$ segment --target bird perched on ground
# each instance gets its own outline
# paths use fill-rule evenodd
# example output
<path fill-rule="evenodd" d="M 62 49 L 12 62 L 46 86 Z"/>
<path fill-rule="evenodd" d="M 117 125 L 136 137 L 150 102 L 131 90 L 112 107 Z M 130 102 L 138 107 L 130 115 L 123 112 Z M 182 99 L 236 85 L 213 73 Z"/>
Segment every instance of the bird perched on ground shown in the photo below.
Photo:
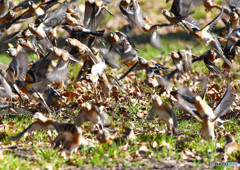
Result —
<path fill-rule="evenodd" d="M 227 89 L 223 97 L 222 97 L 214 111 L 213 110 L 200 96 L 196 96 L 185 87 L 181 86 L 178 86 L 178 103 L 179 107 L 186 111 L 196 118 L 197 120 L 201 122 L 202 125 L 203 137 L 208 140 L 215 140 L 215 136 L 214 132 L 216 125 L 216 123 L 223 123 L 223 122 L 219 117 L 227 113 L 232 104 L 233 100 L 233 98 L 231 92 L 231 87 L 232 86 L 228 85 Z"/>
<path fill-rule="evenodd" d="M 231 154 L 235 151 L 239 149 L 239 145 L 235 140 L 233 135 L 232 134 L 228 134 L 225 136 L 226 142 L 223 148 L 224 152 L 228 154 Z"/>
<path fill-rule="evenodd" d="M 108 131 L 105 129 L 101 130 L 100 130 L 97 135 L 97 139 L 98 139 L 100 143 L 108 143 L 110 145 L 114 144 L 113 143 L 113 139 L 110 134 L 109 131 Z"/>
<path fill-rule="evenodd" d="M 81 105 L 81 110 L 76 119 L 74 124 L 77 126 L 83 125 L 82 124 L 86 121 L 90 121 L 96 124 L 98 124 L 99 128 L 99 129 L 103 129 L 103 125 L 107 124 L 108 122 L 108 115 L 103 110 L 103 106 L 99 107 L 93 104 L 87 103 L 86 102 Z"/>
<path fill-rule="evenodd" d="M 52 135 L 51 131 L 52 131 L 56 130 L 58 133 L 63 132 L 70 132 L 75 133 L 78 131 L 76 127 L 72 124 L 68 123 L 62 123 L 58 122 L 53 119 L 45 117 L 42 113 L 38 112 L 37 112 L 33 115 L 33 119 L 36 119 L 36 121 L 30 125 L 20 133 L 15 136 L 10 137 L 9 140 L 17 140 L 21 138 L 25 133 L 29 133 L 30 135 L 33 131 L 40 130 L 47 130 L 48 135 L 51 137 L 52 137 Z"/>
<path fill-rule="evenodd" d="M 82 138 L 83 140 L 82 132 L 81 128 L 78 127 L 78 128 L 75 127 L 73 131 L 64 131 L 61 133 L 53 140 L 52 145 L 55 148 L 53 149 L 60 148 L 60 150 L 65 150 L 69 151 L 72 156 L 72 153 L 77 153 L 77 150 L 78 148 L 81 144 Z"/>
<path fill-rule="evenodd" d="M 153 120 L 154 118 L 154 113 L 156 113 L 159 117 L 159 118 L 165 122 L 167 129 L 167 131 L 171 133 L 172 134 L 176 134 L 177 123 L 177 119 L 175 114 L 173 110 L 172 110 L 168 104 L 162 101 L 160 96 L 156 95 L 154 95 L 152 96 L 153 102 L 152 107 L 150 111 L 149 112 L 147 120 Z"/>

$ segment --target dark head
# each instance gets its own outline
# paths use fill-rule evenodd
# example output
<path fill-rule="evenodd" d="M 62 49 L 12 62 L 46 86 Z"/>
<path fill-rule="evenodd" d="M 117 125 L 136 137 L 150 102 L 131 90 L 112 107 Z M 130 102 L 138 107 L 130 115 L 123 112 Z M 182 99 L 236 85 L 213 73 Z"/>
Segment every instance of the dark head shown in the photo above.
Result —
<path fill-rule="evenodd" d="M 50 87 L 48 87 L 47 90 L 47 95 L 52 97 L 56 99 L 60 99 L 58 100 L 62 99 L 61 96 L 57 91 Z"/>
<path fill-rule="evenodd" d="M 195 27 L 194 27 L 192 28 L 191 28 L 194 33 L 198 33 L 199 31 L 199 29 Z"/>
<path fill-rule="evenodd" d="M 17 86 L 21 88 L 25 86 L 27 84 L 23 81 L 17 80 L 15 82 Z"/>

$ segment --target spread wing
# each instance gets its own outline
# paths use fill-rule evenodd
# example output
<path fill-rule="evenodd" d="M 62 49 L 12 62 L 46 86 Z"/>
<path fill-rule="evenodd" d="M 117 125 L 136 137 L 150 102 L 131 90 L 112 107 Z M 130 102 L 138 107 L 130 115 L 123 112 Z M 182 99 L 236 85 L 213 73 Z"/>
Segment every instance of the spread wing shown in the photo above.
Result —
<path fill-rule="evenodd" d="M 221 17 L 223 13 L 223 8 L 222 8 L 220 13 L 219 13 L 217 17 L 216 17 L 209 23 L 203 28 L 201 29 L 209 32 L 214 28 L 215 28 L 216 25 L 218 21 Z"/>
<path fill-rule="evenodd" d="M 29 133 L 33 132 L 34 131 L 42 129 L 42 126 L 36 122 L 35 122 L 30 125 L 20 133 L 15 136 L 10 137 L 9 140 L 13 140 L 14 141 L 20 139 L 24 134 L 28 132 Z"/>
<path fill-rule="evenodd" d="M 73 123 L 77 126 L 81 126 L 84 122 L 89 121 L 87 117 L 86 117 L 84 112 L 82 109 L 75 120 L 75 123 Z"/>
<path fill-rule="evenodd" d="M 230 108 L 232 104 L 234 99 L 233 98 L 232 94 L 231 93 L 231 87 L 232 86 L 228 85 L 227 90 L 222 98 L 219 102 L 215 110 L 214 111 L 216 117 L 215 118 L 213 121 L 225 114 L 226 114 L 229 109 Z"/>
<path fill-rule="evenodd" d="M 183 99 L 192 104 L 195 104 L 195 94 L 188 90 L 188 88 L 180 85 L 179 87 L 178 85 L 178 95 L 180 95 Z"/>
<path fill-rule="evenodd" d="M 178 99 L 177 106 L 178 107 L 183 110 L 189 113 L 194 117 L 200 122 L 202 122 L 202 118 L 200 114 L 198 112 L 194 104 L 192 104 L 183 99 L 180 95 L 178 95 Z"/>

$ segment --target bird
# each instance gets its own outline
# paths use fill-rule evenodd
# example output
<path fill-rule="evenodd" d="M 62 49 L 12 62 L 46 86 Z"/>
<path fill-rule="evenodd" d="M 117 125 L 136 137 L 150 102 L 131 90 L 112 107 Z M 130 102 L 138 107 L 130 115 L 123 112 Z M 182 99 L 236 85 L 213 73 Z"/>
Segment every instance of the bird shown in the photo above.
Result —
<path fill-rule="evenodd" d="M 0 91 L 0 96 L 10 98 L 12 100 L 13 95 L 11 86 L 9 85 L 5 79 L 2 74 L 2 71 L 0 71 L 0 86 L 1 84 Z"/>
<path fill-rule="evenodd" d="M 239 149 L 239 145 L 235 140 L 233 135 L 232 134 L 228 134 L 226 135 L 225 136 L 226 142 L 223 148 L 223 151 L 227 154 L 231 154 L 237 150 Z"/>
<path fill-rule="evenodd" d="M 30 125 L 20 133 L 16 135 L 9 138 L 9 140 L 14 141 L 20 139 L 25 133 L 29 133 L 30 134 L 34 131 L 44 129 L 42 130 L 47 130 L 48 135 L 51 137 L 52 135 L 51 131 L 56 129 L 54 128 L 53 124 L 52 126 L 53 119 L 48 118 L 43 115 L 42 113 L 38 112 L 37 112 L 33 115 L 33 119 L 36 119 L 36 121 Z"/>
<path fill-rule="evenodd" d="M 46 74 L 46 79 L 52 82 L 58 83 L 59 82 L 64 81 L 66 80 L 69 73 L 68 67 L 69 65 L 70 60 L 71 60 L 78 63 L 81 62 L 76 59 L 67 51 L 66 50 L 55 47 L 51 47 L 50 50 L 51 54 L 58 59 L 58 62 L 56 67 L 50 72 Z"/>
<path fill-rule="evenodd" d="M 199 26 L 200 25 L 195 23 L 197 22 L 190 22 L 187 24 L 191 23 L 191 29 L 190 29 L 193 35 L 198 39 L 199 39 L 204 42 L 206 46 L 211 45 L 212 45 L 216 52 L 217 52 L 218 56 L 222 58 L 232 69 L 233 67 L 233 66 L 231 62 L 225 57 L 219 41 L 216 35 L 215 35 L 210 32 L 216 25 L 218 21 L 221 17 L 223 13 L 223 8 L 221 11 L 212 21 L 202 28 L 203 27 Z"/>
<path fill-rule="evenodd" d="M 219 118 L 223 115 L 226 114 L 231 106 L 234 99 L 231 93 L 231 87 L 229 84 L 225 93 L 219 102 L 214 111 L 213 110 L 207 103 L 207 102 L 200 97 L 201 96 L 196 96 L 185 87 L 183 86 L 178 86 L 178 106 L 189 113 L 197 119 L 202 125 L 202 131 L 203 137 L 207 140 L 211 140 L 211 141 L 215 140 L 215 136 L 214 132 L 216 125 L 216 123 L 221 123 L 221 125 L 223 121 Z"/>
<path fill-rule="evenodd" d="M 85 58 L 85 60 L 89 60 L 92 64 L 95 64 L 99 62 L 91 50 L 88 46 L 82 43 L 78 40 L 75 38 L 67 38 L 66 41 L 67 45 L 72 48 L 75 47 L 78 49 L 79 54 L 83 55 Z"/>
<path fill-rule="evenodd" d="M 23 81 L 25 80 L 26 73 L 28 69 L 28 56 L 26 52 L 22 47 L 21 45 L 18 45 L 15 52 L 16 52 L 15 56 L 10 63 L 9 66 L 3 76 L 6 81 L 12 89 L 12 91 L 18 95 L 21 100 L 22 100 L 21 95 L 20 95 L 18 87 L 16 85 L 16 80 Z"/>
<path fill-rule="evenodd" d="M 53 119 L 45 117 L 41 112 L 36 112 L 33 116 L 34 121 L 36 118 L 36 121 L 34 122 L 25 129 L 20 133 L 16 135 L 9 138 L 9 140 L 14 141 L 20 139 L 25 133 L 29 133 L 30 135 L 33 131 L 40 130 L 46 130 L 49 136 L 52 137 L 52 135 L 51 131 L 55 131 L 59 133 L 64 132 L 70 132 L 75 133 L 78 131 L 76 127 L 73 124 L 69 123 L 62 123 L 58 122 Z"/>
<path fill-rule="evenodd" d="M 111 46 L 110 47 L 109 51 L 113 51 L 119 54 L 123 63 L 124 64 L 128 66 L 133 66 L 138 60 L 137 50 L 135 45 L 133 41 L 130 37 L 127 36 L 123 33 L 119 31 L 109 32 L 108 40 Z"/>
<path fill-rule="evenodd" d="M 101 130 L 100 130 L 97 135 L 97 139 L 98 139 L 100 143 L 109 143 L 107 144 L 112 145 L 114 140 L 111 136 L 109 132 L 110 131 L 108 131 L 105 129 Z"/>
<path fill-rule="evenodd" d="M 144 13 L 143 12 L 138 2 L 136 1 L 130 1 L 128 2 L 124 0 L 122 0 L 119 5 L 119 7 L 123 15 L 127 20 L 130 26 L 132 27 L 136 27 L 142 29 L 142 31 L 150 33 L 150 42 L 152 46 L 158 49 L 160 49 L 162 48 L 160 36 L 158 35 L 157 31 L 160 27 L 169 26 L 172 24 L 153 24 L 151 19 Z"/>
<path fill-rule="evenodd" d="M 0 7 L 0 18 L 2 18 L 6 15 L 7 15 L 8 12 L 11 7 L 13 7 L 13 4 L 12 0 L 1 0 Z"/>
<path fill-rule="evenodd" d="M 135 69 L 136 71 L 139 70 L 145 69 L 146 71 L 146 78 L 145 82 L 151 87 L 155 87 L 159 86 L 168 87 L 172 86 L 172 85 L 169 81 L 164 79 L 160 74 L 160 70 L 166 71 L 169 70 L 169 69 L 159 64 L 152 61 L 149 61 L 145 59 L 142 57 L 138 57 L 138 61 L 126 72 L 118 79 L 120 80 L 127 76 L 131 71 Z"/>
<path fill-rule="evenodd" d="M 223 71 L 218 67 L 214 64 L 214 60 L 217 58 L 217 54 L 215 50 L 213 49 L 211 49 L 209 50 L 198 57 L 196 56 L 194 56 L 193 60 L 192 58 L 192 63 L 194 63 L 198 61 L 203 60 L 204 62 L 204 63 L 210 72 L 214 73 L 215 74 L 222 75 L 223 77 Z"/>
<path fill-rule="evenodd" d="M 67 150 L 70 154 L 71 156 L 74 152 L 76 154 L 78 149 L 82 142 L 83 137 L 82 134 L 82 129 L 78 127 L 79 128 L 75 127 L 77 130 L 74 129 L 74 131 L 64 131 L 57 136 L 53 141 L 51 144 L 55 150 L 57 147 L 58 149 L 59 147 L 61 151 L 63 150 Z M 60 148 L 60 144 L 62 147 Z"/>
<path fill-rule="evenodd" d="M 44 107 L 45 107 L 49 114 L 50 112 L 51 114 L 51 110 L 48 106 L 43 96 L 43 94 L 45 91 L 47 87 L 47 85 L 51 82 L 47 81 L 43 81 L 34 83 L 28 83 L 24 81 L 16 80 L 16 84 L 19 89 L 31 99 L 37 100 L 41 102 Z"/>
<path fill-rule="evenodd" d="M 215 0 L 192 0 L 192 6 L 195 7 L 202 5 L 205 7 L 205 11 L 207 12 L 212 11 L 213 8 L 216 8 L 221 10 L 222 8 L 221 6 L 213 2 Z"/>
<path fill-rule="evenodd" d="M 113 16 L 113 14 L 108 10 L 107 5 L 111 2 L 104 0 L 97 0 L 93 1 L 89 0 L 86 0 L 85 3 L 85 7 L 84 18 L 83 23 L 85 27 L 93 31 L 95 31 L 100 23 L 101 23 L 105 16 L 105 11 L 106 11 L 111 15 Z"/>
<path fill-rule="evenodd" d="M 176 116 L 174 112 L 167 103 L 162 101 L 160 96 L 155 94 L 152 96 L 153 103 L 151 108 L 147 117 L 148 120 L 153 120 L 154 118 L 154 113 L 156 113 L 159 117 L 159 118 L 165 122 L 168 132 L 172 134 L 176 134 L 177 132 L 176 133 L 177 124 L 177 120 Z"/>
<path fill-rule="evenodd" d="M 84 122 L 89 121 L 90 121 L 98 125 L 98 127 L 100 130 L 103 129 L 103 125 L 107 124 L 108 122 L 108 117 L 107 113 L 103 111 L 103 106 L 99 107 L 97 105 L 91 104 L 87 102 L 86 102 L 81 105 L 81 110 L 76 119 L 74 124 L 77 126 L 79 126 L 83 124 Z"/>
<path fill-rule="evenodd" d="M 190 12 L 190 8 L 192 3 L 192 0 L 174 0 L 171 7 L 170 11 L 169 11 L 165 9 L 161 10 L 161 12 L 164 16 L 171 24 L 176 25 L 181 25 L 187 32 L 191 32 L 190 31 L 188 27 L 185 23 L 185 19 L 190 15 L 194 13 Z"/>
<path fill-rule="evenodd" d="M 180 73 L 184 73 L 189 71 L 191 70 L 192 62 L 192 56 L 191 51 L 185 50 L 179 50 L 178 52 L 174 51 L 173 50 L 170 54 L 174 64 Z"/>
<path fill-rule="evenodd" d="M 227 36 L 230 36 L 234 30 L 236 30 L 239 26 L 239 15 L 238 10 L 240 6 L 240 5 L 239 1 L 235 0 L 226 0 L 226 2 L 229 7 L 229 9 L 227 9 L 227 13 L 229 16 L 230 17 L 227 25 Z M 224 13 L 226 11 L 225 9 Z"/>

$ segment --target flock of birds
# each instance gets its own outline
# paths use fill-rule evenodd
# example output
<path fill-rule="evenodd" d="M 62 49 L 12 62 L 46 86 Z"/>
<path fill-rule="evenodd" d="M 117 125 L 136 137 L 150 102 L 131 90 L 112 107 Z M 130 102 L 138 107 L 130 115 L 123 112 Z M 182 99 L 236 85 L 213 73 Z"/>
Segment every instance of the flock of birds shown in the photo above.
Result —
<path fill-rule="evenodd" d="M 157 89 L 162 88 L 168 91 L 174 86 L 171 80 L 174 75 L 188 73 L 192 68 L 192 63 L 202 60 L 210 72 L 217 75 L 226 76 L 225 71 L 230 72 L 234 67 L 234 57 L 238 54 L 240 31 L 239 23 L 240 9 L 240 0 L 226 0 L 227 6 L 220 6 L 209 0 L 174 0 L 170 10 L 164 9 L 160 12 L 168 21 L 163 24 L 154 24 L 148 16 L 141 10 L 141 4 L 135 0 L 121 0 L 119 6 L 121 13 L 129 23 L 123 31 L 116 31 L 110 32 L 107 38 L 111 48 L 98 48 L 100 43 L 104 45 L 104 30 L 98 30 L 98 26 L 103 21 L 105 14 L 113 16 L 108 7 L 112 0 L 85 0 L 85 8 L 83 18 L 76 0 L 67 0 L 61 3 L 57 0 L 27 0 L 16 5 L 10 0 L 0 0 L 0 20 L 1 42 L 8 42 L 14 38 L 17 42 L 15 46 L 9 43 L 9 47 L 6 52 L 13 59 L 7 70 L 1 70 L 0 79 L 1 84 L 0 93 L 2 97 L 9 98 L 9 104 L 5 107 L 10 107 L 17 102 L 23 102 L 23 95 L 27 95 L 29 99 L 41 102 L 49 113 L 55 112 L 49 108 L 55 100 L 62 100 L 61 95 L 50 85 L 57 84 L 63 88 L 68 81 L 69 69 L 69 63 L 83 65 L 75 81 L 86 81 L 92 84 L 96 88 L 100 87 L 103 94 L 103 100 L 110 102 L 112 88 L 117 87 L 123 93 L 127 93 L 120 81 L 126 77 L 131 71 L 146 70 L 146 85 L 154 89 L 152 96 L 152 107 L 147 118 L 149 120 L 154 119 L 154 112 L 165 122 L 168 133 L 177 135 L 177 117 L 169 104 L 161 100 Z M 83 139 L 82 130 L 78 127 L 86 121 L 90 121 L 96 124 L 105 142 L 111 141 L 110 133 L 104 127 L 108 122 L 108 117 L 103 106 L 99 106 L 96 102 L 85 101 L 81 105 L 79 114 L 74 123 L 62 123 L 46 117 L 40 112 L 35 113 L 33 118 L 38 119 L 19 134 L 8 139 L 13 140 L 19 140 L 26 132 L 30 133 L 40 129 L 47 130 L 51 137 L 51 130 L 56 130 L 59 135 L 52 141 L 52 145 L 67 150 L 71 153 L 76 152 Z M 157 31 L 162 27 L 173 26 L 179 26 L 208 46 L 209 50 L 200 56 L 195 56 L 188 50 L 171 51 L 170 56 L 177 69 L 171 70 L 153 61 L 149 61 L 138 55 L 138 51 L 129 33 L 136 28 L 150 34 L 150 42 L 154 48 L 162 49 L 161 40 Z M 203 81 L 203 96 L 197 96 L 186 87 L 179 84 L 177 94 L 177 106 L 197 119 L 202 125 L 202 135 L 205 140 L 215 141 L 215 129 L 223 126 L 224 121 L 220 117 L 228 112 L 234 100 L 231 90 L 231 86 L 229 83 L 225 93 L 214 110 L 208 105 L 204 98 L 207 87 L 207 81 Z M 204 5 L 207 11 L 219 11 L 217 16 L 209 23 L 203 27 L 191 17 L 196 5 Z M 120 56 L 121 64 L 129 67 L 128 71 L 119 78 L 105 72 L 106 68 L 122 68 L 116 59 L 116 55 Z M 10 27 L 18 23 L 28 22 L 32 17 L 36 18 L 24 29 L 6 35 L 6 33 Z M 221 18 L 225 25 L 219 36 L 211 32 Z M 229 145 L 238 149 L 238 145 L 230 134 L 226 136 Z M 39 59 L 33 63 L 29 63 L 29 53 L 37 54 Z M 70 35 L 64 38 L 58 35 L 60 28 L 66 31 Z M 222 70 L 214 62 L 218 58 L 223 60 Z M 160 3 L 169 3 L 169 0 Z M 52 62 L 57 59 L 57 64 Z M 168 70 L 168 74 L 162 74 Z M 132 134 L 131 130 L 128 135 Z"/>

